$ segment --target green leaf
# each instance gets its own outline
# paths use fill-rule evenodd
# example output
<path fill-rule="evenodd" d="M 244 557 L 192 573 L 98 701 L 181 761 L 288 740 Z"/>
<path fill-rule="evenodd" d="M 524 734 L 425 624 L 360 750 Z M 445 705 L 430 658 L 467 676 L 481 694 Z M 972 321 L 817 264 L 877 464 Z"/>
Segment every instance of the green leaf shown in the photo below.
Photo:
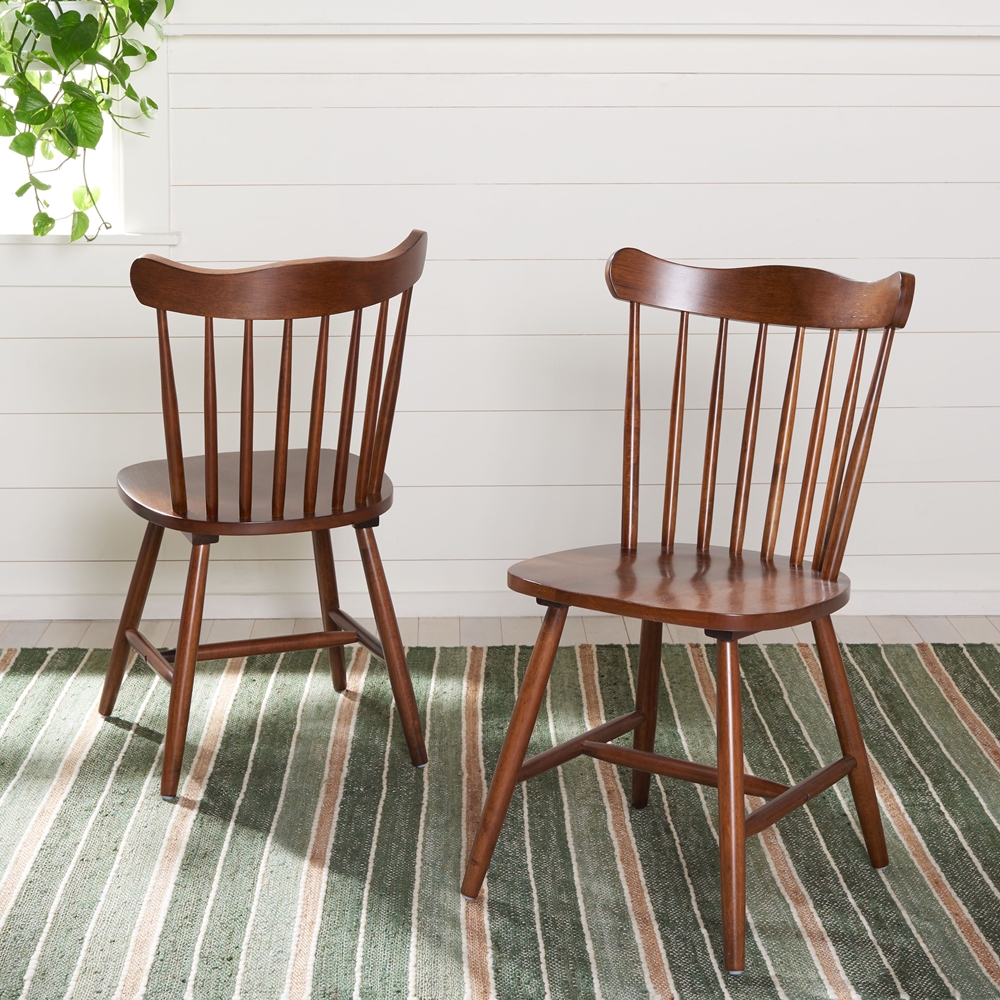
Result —
<path fill-rule="evenodd" d="M 143 47 L 145 56 L 147 62 L 152 62 L 157 60 L 157 54 L 155 50 L 148 46 L 144 45 Z"/>
<path fill-rule="evenodd" d="M 82 101 L 75 100 L 65 107 L 67 123 L 71 125 L 76 133 L 77 145 L 91 149 L 95 148 L 103 132 L 104 120 L 100 108 L 94 104 Z"/>
<path fill-rule="evenodd" d="M 97 187 L 88 189 L 84 184 L 74 189 L 72 194 L 73 202 L 78 210 L 83 211 L 93 207 L 100 198 L 100 188 Z"/>
<path fill-rule="evenodd" d="M 165 8 L 164 17 L 169 16 L 173 8 L 174 4 L 174 0 L 164 0 L 164 6 Z"/>
<path fill-rule="evenodd" d="M 140 100 L 139 96 L 132 85 L 128 84 L 125 90 L 126 96 L 130 99 L 138 103 Z"/>
<path fill-rule="evenodd" d="M 10 150 L 20 155 L 27 157 L 33 157 L 35 153 L 35 149 L 37 141 L 36 135 L 30 131 L 25 131 L 18 134 L 9 145 Z"/>
<path fill-rule="evenodd" d="M 14 116 L 9 108 L 0 106 L 0 136 L 11 136 L 15 135 L 17 130 Z"/>
<path fill-rule="evenodd" d="M 124 85 L 131 74 L 131 68 L 123 58 L 119 58 L 114 62 L 115 73 L 119 81 Z"/>
<path fill-rule="evenodd" d="M 128 13 L 128 0 L 111 0 L 114 6 Z"/>
<path fill-rule="evenodd" d="M 42 181 L 37 177 L 33 175 L 29 175 L 29 185 L 38 190 L 51 190 L 51 185 L 48 184 Z"/>
<path fill-rule="evenodd" d="M 57 20 L 58 29 L 61 35 L 65 35 L 69 30 L 77 26 L 81 21 L 81 14 L 75 10 L 71 10 L 61 14 Z"/>
<path fill-rule="evenodd" d="M 127 39 L 122 39 L 122 52 L 124 56 L 139 56 L 143 50 Z"/>
<path fill-rule="evenodd" d="M 144 28 L 149 20 L 155 12 L 158 4 L 157 0 L 129 0 L 129 10 L 133 18 L 140 26 Z"/>
<path fill-rule="evenodd" d="M 47 98 L 36 88 L 28 84 L 19 100 L 14 112 L 15 119 L 29 125 L 43 125 L 50 116 L 52 108 Z"/>
<path fill-rule="evenodd" d="M 74 242 L 85 235 L 89 227 L 89 219 L 86 213 L 81 211 L 75 211 L 72 216 L 70 242 Z"/>
<path fill-rule="evenodd" d="M 65 93 L 74 97 L 96 104 L 98 103 L 98 99 L 90 90 L 75 83 L 67 79 L 63 84 L 63 89 Z"/>
<path fill-rule="evenodd" d="M 24 184 L 18 188 L 15 192 L 15 197 L 21 198 L 26 192 L 32 188 L 30 181 Z"/>
<path fill-rule="evenodd" d="M 43 211 L 39 211 L 33 218 L 33 232 L 35 236 L 43 236 L 47 234 L 54 228 L 56 220 Z"/>
<path fill-rule="evenodd" d="M 98 64 L 103 66 L 113 73 L 115 72 L 115 65 L 106 57 L 92 49 L 83 54 L 82 61 L 86 64 Z"/>
<path fill-rule="evenodd" d="M 32 53 L 32 60 L 39 62 L 58 72 L 62 72 L 57 60 L 49 53 L 40 49 L 35 49 Z"/>
<path fill-rule="evenodd" d="M 142 97 L 140 100 L 140 108 L 143 115 L 151 119 L 155 118 L 158 106 L 152 98 L 146 97 Z"/>
<path fill-rule="evenodd" d="M 31 19 L 34 30 L 42 35 L 58 37 L 61 33 L 55 16 L 46 4 L 39 2 L 34 2 L 27 5 L 24 9 L 24 13 Z"/>
<path fill-rule="evenodd" d="M 52 142 L 58 152 L 67 157 L 75 158 L 77 154 L 76 133 L 71 126 L 64 126 L 63 128 L 52 131 Z M 51 152 L 48 158 L 51 158 Z"/>
<path fill-rule="evenodd" d="M 98 36 L 99 30 L 99 23 L 93 15 L 88 14 L 83 20 L 63 33 L 62 38 L 52 38 L 52 49 L 53 53 L 63 66 L 68 68 L 74 63 L 88 50 L 92 47 Z M 77 12 L 68 12 L 59 18 L 60 22 L 71 13 Z"/>

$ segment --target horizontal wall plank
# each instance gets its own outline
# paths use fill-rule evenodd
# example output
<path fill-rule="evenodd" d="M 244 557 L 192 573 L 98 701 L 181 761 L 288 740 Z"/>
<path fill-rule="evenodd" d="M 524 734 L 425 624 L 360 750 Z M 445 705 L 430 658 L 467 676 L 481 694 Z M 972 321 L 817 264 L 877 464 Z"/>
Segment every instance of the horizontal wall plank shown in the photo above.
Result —
<path fill-rule="evenodd" d="M 760 108 L 616 108 L 229 109 L 224 117 L 213 110 L 181 109 L 171 112 L 173 185 L 253 185 L 281 180 L 282 184 L 495 184 L 696 183 L 872 183 L 995 182 L 1000 166 L 1000 108 Z M 249 156 L 243 155 L 243 143 L 247 135 L 309 135 L 313 150 L 304 157 L 298 143 L 264 142 Z M 885 148 L 887 136 L 892 136 L 892 155 L 864 155 L 863 151 Z M 794 144 L 774 141 L 780 135 L 795 136 Z M 629 156 L 621 155 L 626 135 Z"/>
<path fill-rule="evenodd" d="M 825 106 L 848 107 L 986 107 L 1000 104 L 1000 78 L 992 74 L 937 74 L 732 72 L 727 69 L 690 73 L 669 72 L 509 73 L 472 72 L 346 73 L 334 65 L 324 72 L 191 72 L 171 74 L 170 93 L 171 109 L 295 108 L 484 107 L 810 107 Z"/>
<path fill-rule="evenodd" d="M 904 3 L 899 0 L 847 0 L 833 9 L 804 7 L 789 0 L 768 0 L 749 7 L 734 0 L 723 0 L 707 8 L 690 0 L 666 4 L 645 0 L 625 0 L 611 7 L 596 0 L 585 0 L 571 6 L 552 0 L 515 0 L 479 2 L 473 9 L 457 0 L 425 0 L 417 9 L 402 0 L 388 0 L 370 8 L 341 0 L 298 0 L 295 9 L 296 23 L 344 29 L 348 25 L 397 27 L 412 22 L 454 30 L 511 26 L 569 30 L 578 25 L 589 31 L 600 25 L 607 31 L 618 25 L 633 29 L 642 24 L 661 29 L 694 25 L 749 31 L 755 26 L 773 32 L 777 23 L 794 24 L 800 29 L 829 30 L 837 26 L 886 30 L 887 26 L 984 27 L 995 22 L 995 11 L 982 0 L 959 0 L 945 9 L 926 0 Z M 226 24 L 236 34 L 250 26 L 286 27 L 287 19 L 276 19 L 274 6 L 259 0 L 180 0 L 169 22 L 174 31 L 206 25 L 216 28 Z"/>
<path fill-rule="evenodd" d="M 387 73 L 463 72 L 468 73 L 661 73 L 666 66 L 673 72 L 702 73 L 724 67 L 733 73 L 946 74 L 994 73 L 999 45 L 994 37 L 893 38 L 740 36 L 738 29 L 723 36 L 694 35 L 626 37 L 612 35 L 500 37 L 484 35 L 464 37 L 425 36 L 363 37 L 300 34 L 291 37 L 233 36 L 196 36 L 168 39 L 170 73 L 212 72 L 325 73 L 335 66 L 340 72 Z"/>

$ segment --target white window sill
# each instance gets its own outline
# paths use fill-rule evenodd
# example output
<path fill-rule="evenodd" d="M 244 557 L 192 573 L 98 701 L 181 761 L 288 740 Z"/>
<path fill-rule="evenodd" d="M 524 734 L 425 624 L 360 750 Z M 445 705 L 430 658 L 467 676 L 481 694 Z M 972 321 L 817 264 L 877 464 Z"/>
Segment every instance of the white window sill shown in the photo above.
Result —
<path fill-rule="evenodd" d="M 177 245 L 180 241 L 180 233 L 129 233 L 114 232 L 110 233 L 102 233 L 95 242 L 96 245 L 125 245 L 156 246 Z M 18 244 L 27 245 L 69 245 L 69 234 L 49 235 L 38 237 L 28 234 L 0 234 L 0 245 Z M 84 246 L 88 245 L 82 238 L 79 243 Z"/>

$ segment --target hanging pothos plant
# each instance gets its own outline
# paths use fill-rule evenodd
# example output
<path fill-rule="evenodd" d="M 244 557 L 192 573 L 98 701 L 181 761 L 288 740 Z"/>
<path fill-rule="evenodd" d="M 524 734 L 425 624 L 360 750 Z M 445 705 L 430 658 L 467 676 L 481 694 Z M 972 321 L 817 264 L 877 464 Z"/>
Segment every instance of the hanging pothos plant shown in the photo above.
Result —
<path fill-rule="evenodd" d="M 155 116 L 157 106 L 151 98 L 140 96 L 130 81 L 135 72 L 156 58 L 155 51 L 139 37 L 148 26 L 161 39 L 160 27 L 153 19 L 159 0 L 0 0 L 0 136 L 13 137 L 8 148 L 25 159 L 26 181 L 13 193 L 18 197 L 33 196 L 37 210 L 32 221 L 35 236 L 47 235 L 61 218 L 70 218 L 70 240 L 94 239 L 102 229 L 111 228 L 98 207 L 100 191 L 87 180 L 87 151 L 96 148 L 103 135 L 106 119 L 128 132 L 134 119 Z M 46 194 L 52 186 L 45 179 L 70 163 L 79 164 L 82 183 L 72 191 L 73 210 L 53 217 Z M 169 14 L 175 0 L 163 0 L 163 17 Z M 89 211 L 93 211 L 98 222 L 91 236 Z"/>

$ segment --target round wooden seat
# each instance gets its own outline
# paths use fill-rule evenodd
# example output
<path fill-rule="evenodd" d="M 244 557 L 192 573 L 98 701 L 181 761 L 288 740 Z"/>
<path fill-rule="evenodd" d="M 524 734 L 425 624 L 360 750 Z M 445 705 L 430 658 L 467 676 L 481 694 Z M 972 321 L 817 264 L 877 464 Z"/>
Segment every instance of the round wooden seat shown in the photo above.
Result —
<path fill-rule="evenodd" d="M 555 552 L 518 563 L 508 570 L 509 588 L 543 601 L 624 616 L 723 631 L 753 632 L 805 623 L 840 609 L 849 601 L 850 581 L 842 572 L 835 581 L 825 580 L 808 566 L 791 566 L 787 557 L 766 561 L 750 550 L 733 557 L 726 548 L 712 546 L 708 552 L 699 552 L 694 544 L 676 544 L 672 553 L 665 552 L 658 543 L 639 543 L 634 551 L 623 551 L 618 543 Z"/>
<path fill-rule="evenodd" d="M 382 476 L 380 495 L 362 504 L 355 500 L 355 488 L 359 459 L 352 453 L 349 458 L 343 508 L 334 512 L 331 507 L 337 452 L 331 449 L 321 449 L 315 511 L 307 515 L 302 509 L 308 449 L 288 449 L 284 517 L 272 518 L 272 495 L 274 475 L 274 451 L 253 452 L 251 520 L 241 520 L 239 512 L 240 452 L 223 452 L 218 454 L 218 517 L 209 519 L 206 512 L 205 456 L 184 457 L 184 466 L 188 500 L 186 516 L 175 513 L 171 499 L 167 460 L 157 460 L 140 463 L 122 469 L 118 476 L 118 491 L 123 500 L 133 511 L 152 523 L 179 531 L 210 535 L 250 535 L 288 533 L 319 530 L 371 521 L 389 509 L 392 503 L 393 486 L 388 476 Z"/>

